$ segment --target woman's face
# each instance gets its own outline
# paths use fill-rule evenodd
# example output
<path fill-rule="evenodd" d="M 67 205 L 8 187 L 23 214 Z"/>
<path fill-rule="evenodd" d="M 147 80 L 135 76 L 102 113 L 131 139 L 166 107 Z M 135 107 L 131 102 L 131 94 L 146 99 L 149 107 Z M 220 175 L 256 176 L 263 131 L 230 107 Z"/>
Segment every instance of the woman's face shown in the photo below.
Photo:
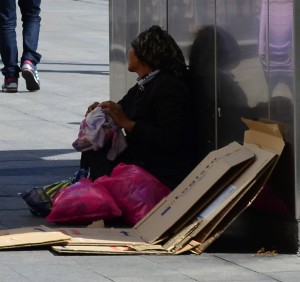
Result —
<path fill-rule="evenodd" d="M 132 47 L 129 49 L 128 56 L 128 71 L 133 72 L 137 72 L 137 69 L 138 71 L 140 64 L 141 66 L 141 62 L 135 54 L 135 52 L 133 48 Z"/>

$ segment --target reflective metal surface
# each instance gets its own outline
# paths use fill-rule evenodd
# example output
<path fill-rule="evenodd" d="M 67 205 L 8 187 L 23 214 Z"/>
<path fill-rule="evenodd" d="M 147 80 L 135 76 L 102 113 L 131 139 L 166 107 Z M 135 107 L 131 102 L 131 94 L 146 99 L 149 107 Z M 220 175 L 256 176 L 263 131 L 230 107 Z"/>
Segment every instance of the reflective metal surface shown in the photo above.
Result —
<path fill-rule="evenodd" d="M 127 56 L 131 41 L 135 38 L 137 34 L 151 25 L 156 24 L 161 26 L 167 29 L 167 14 L 166 10 L 167 6 L 167 0 L 109 0 L 110 6 L 110 85 L 110 92 L 113 100 L 118 100 L 124 96 L 128 88 L 136 82 L 137 74 L 127 73 Z"/>
<path fill-rule="evenodd" d="M 296 219 L 300 220 L 300 132 L 299 128 L 300 122 L 300 98 L 299 94 L 300 84 L 300 52 L 296 50 L 300 50 L 300 39 L 299 32 L 297 36 L 296 30 L 300 31 L 300 1 L 294 1 L 294 21 L 293 30 L 294 40 L 293 44 L 294 48 L 293 52 L 294 60 L 294 126 L 295 144 L 294 148 L 293 153 L 295 157 L 295 177 L 296 181 L 295 190 L 295 196 L 296 202 L 295 206 L 296 214 Z"/>
<path fill-rule="evenodd" d="M 208 152 L 234 141 L 242 141 L 245 128 L 239 117 L 270 120 L 280 124 L 287 144 L 283 155 L 279 162 L 271 182 L 272 190 L 280 200 L 280 207 L 274 206 L 275 211 L 284 216 L 300 218 L 299 173 L 295 173 L 295 160 L 298 164 L 299 153 L 296 154 L 299 140 L 298 135 L 294 131 L 294 116 L 299 121 L 295 106 L 298 102 L 294 89 L 298 84 L 293 82 L 296 72 L 294 68 L 293 27 L 294 20 L 293 13 L 300 5 L 291 0 L 126 0 L 110 0 L 110 55 L 111 99 L 118 100 L 135 83 L 136 75 L 127 73 L 127 53 L 131 40 L 141 31 L 154 23 L 166 28 L 179 44 L 190 67 L 192 80 L 191 81 L 195 110 L 197 114 L 197 127 L 200 159 Z"/>

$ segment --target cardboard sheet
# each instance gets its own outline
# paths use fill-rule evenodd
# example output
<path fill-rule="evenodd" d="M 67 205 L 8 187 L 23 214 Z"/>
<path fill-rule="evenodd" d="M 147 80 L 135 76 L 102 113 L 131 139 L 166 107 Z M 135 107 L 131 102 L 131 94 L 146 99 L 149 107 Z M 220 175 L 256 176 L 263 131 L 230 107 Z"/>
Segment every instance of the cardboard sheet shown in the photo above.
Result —
<path fill-rule="evenodd" d="M 109 255 L 107 254 L 116 255 L 127 255 L 156 254 L 154 255 L 163 254 L 172 254 L 167 252 L 163 249 L 162 248 L 144 249 L 133 248 L 128 246 L 87 246 L 81 245 L 79 246 L 53 246 L 52 249 L 57 252 L 60 253 L 70 253 L 91 254 L 104 254 Z"/>
<path fill-rule="evenodd" d="M 200 210 L 198 214 L 189 225 L 187 225 L 179 232 L 164 244 L 164 247 L 170 251 L 177 251 L 185 245 L 188 241 L 197 236 L 200 232 L 206 228 L 206 233 L 208 232 L 206 227 L 217 217 L 221 214 L 223 210 L 234 206 L 239 200 L 253 185 L 260 176 L 262 172 L 271 167 L 276 160 L 276 155 L 273 153 L 259 148 L 254 144 L 251 149 L 254 152 L 256 157 L 254 161 L 247 170 L 229 185 L 204 208 Z M 210 227 L 213 228 L 212 223 Z"/>
<path fill-rule="evenodd" d="M 219 150 L 211 152 L 183 181 L 178 187 L 174 190 L 139 222 L 133 228 L 140 236 L 145 241 L 151 243 L 155 242 L 177 222 L 188 213 L 193 206 L 215 185 L 219 183 L 218 187 L 220 190 L 224 188 L 248 166 L 254 159 L 254 153 L 237 143 L 234 142 Z"/>
<path fill-rule="evenodd" d="M 14 248 L 27 247 L 47 245 L 66 244 L 70 238 L 70 236 L 63 234 L 45 226 L 38 226 L 32 227 L 15 229 L 1 230 L 0 233 L 0 249 L 7 249 Z"/>
<path fill-rule="evenodd" d="M 68 246 L 75 245 L 87 245 L 85 246 L 91 245 L 95 246 L 99 245 L 106 246 L 112 245 L 117 246 L 140 245 L 146 245 L 146 243 L 136 234 L 134 230 L 125 228 L 124 229 L 118 228 L 75 228 L 77 227 L 71 228 L 66 228 L 60 227 L 55 229 L 71 237 L 68 242 Z"/>

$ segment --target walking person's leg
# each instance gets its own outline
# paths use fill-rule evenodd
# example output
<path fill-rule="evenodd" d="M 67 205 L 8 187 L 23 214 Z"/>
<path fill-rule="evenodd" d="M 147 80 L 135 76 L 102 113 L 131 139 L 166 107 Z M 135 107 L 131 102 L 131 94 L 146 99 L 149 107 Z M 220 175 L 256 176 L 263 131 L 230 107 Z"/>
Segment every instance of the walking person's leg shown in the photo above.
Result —
<path fill-rule="evenodd" d="M 5 92 L 18 92 L 18 80 L 20 69 L 18 65 L 18 53 L 16 33 L 17 20 L 16 9 L 16 4 L 15 0 L 1 0 L 0 3 L 0 52 L 2 60 L 4 67 L 1 71 L 5 78 L 4 83 L 2 86 L 2 90 Z"/>
<path fill-rule="evenodd" d="M 23 29 L 23 51 L 21 59 L 21 63 L 22 75 L 26 81 L 26 86 L 28 90 L 33 91 L 40 89 L 40 83 L 36 65 L 40 62 L 41 56 L 37 51 L 39 38 L 41 17 L 40 16 L 41 9 L 40 11 L 41 0 L 19 0 L 18 3 L 22 15 Z"/>

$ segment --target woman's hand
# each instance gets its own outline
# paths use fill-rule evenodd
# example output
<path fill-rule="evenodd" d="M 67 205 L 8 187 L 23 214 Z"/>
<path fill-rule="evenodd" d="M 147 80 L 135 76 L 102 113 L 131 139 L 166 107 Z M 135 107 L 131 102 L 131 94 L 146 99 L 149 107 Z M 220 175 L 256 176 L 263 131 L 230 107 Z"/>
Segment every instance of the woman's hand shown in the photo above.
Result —
<path fill-rule="evenodd" d="M 85 117 L 99 105 L 99 102 L 95 102 L 89 106 L 86 112 Z"/>
<path fill-rule="evenodd" d="M 129 119 L 126 114 L 125 114 L 121 105 L 111 101 L 101 102 L 100 104 L 102 111 L 110 115 L 114 120 L 120 127 L 125 129 L 128 132 L 130 132 L 133 128 L 135 124 L 135 122 Z"/>

